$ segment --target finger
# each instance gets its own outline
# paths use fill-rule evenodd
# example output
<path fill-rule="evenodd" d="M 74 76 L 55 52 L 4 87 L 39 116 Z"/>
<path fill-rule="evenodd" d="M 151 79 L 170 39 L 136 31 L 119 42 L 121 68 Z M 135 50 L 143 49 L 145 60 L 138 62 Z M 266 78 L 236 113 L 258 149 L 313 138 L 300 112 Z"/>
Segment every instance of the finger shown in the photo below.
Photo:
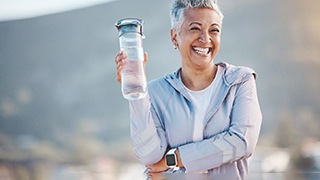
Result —
<path fill-rule="evenodd" d="M 121 51 L 116 55 L 115 62 L 117 64 L 122 61 L 126 59 L 127 58 L 126 54 L 123 53 L 125 52 Z"/>
<path fill-rule="evenodd" d="M 148 53 L 146 51 L 144 54 L 144 62 L 146 63 L 148 60 Z"/>
<path fill-rule="evenodd" d="M 116 65 L 118 64 L 120 60 L 119 57 L 122 53 L 120 50 L 116 55 L 115 57 L 115 61 Z"/>
<path fill-rule="evenodd" d="M 121 71 L 117 71 L 117 75 L 116 80 L 120 83 L 121 83 L 121 79 L 122 69 Z"/>
<path fill-rule="evenodd" d="M 121 77 L 124 65 L 126 64 L 126 61 L 125 61 L 127 57 L 124 53 L 123 51 L 119 51 L 116 56 L 115 60 L 117 71 L 116 78 L 117 82 L 121 83 Z"/>
<path fill-rule="evenodd" d="M 117 73 L 116 76 L 117 74 L 116 80 L 120 83 L 121 83 L 121 79 L 123 70 L 125 63 L 126 62 L 119 63 L 122 64 L 118 66 L 117 69 Z"/>
<path fill-rule="evenodd" d="M 153 173 L 154 171 L 154 166 L 152 165 L 146 165 L 147 171 L 149 173 Z"/>
<path fill-rule="evenodd" d="M 147 174 L 148 180 L 150 179 L 151 180 L 155 179 L 153 177 L 153 173 L 149 173 Z"/>
<path fill-rule="evenodd" d="M 148 173 L 155 173 L 156 172 L 153 168 L 149 167 L 148 169 Z"/>
<path fill-rule="evenodd" d="M 144 68 L 146 68 L 146 64 L 148 60 L 148 53 L 146 51 L 144 54 L 144 60 L 143 65 L 144 63 Z"/>
<path fill-rule="evenodd" d="M 119 60 L 116 65 L 117 70 L 122 69 L 126 63 L 126 59 L 121 59 L 123 60 Z"/>

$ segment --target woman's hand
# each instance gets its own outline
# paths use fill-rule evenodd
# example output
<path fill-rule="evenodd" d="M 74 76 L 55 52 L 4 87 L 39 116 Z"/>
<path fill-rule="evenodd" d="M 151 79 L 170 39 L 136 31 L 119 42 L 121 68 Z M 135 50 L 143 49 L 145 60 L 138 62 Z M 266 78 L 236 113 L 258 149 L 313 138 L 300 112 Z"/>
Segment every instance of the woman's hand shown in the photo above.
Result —
<path fill-rule="evenodd" d="M 148 173 L 157 173 L 166 171 L 170 168 L 166 165 L 165 155 L 160 161 L 154 164 L 150 165 L 146 165 L 147 169 L 148 169 Z M 175 152 L 177 160 L 177 166 L 181 168 L 185 167 L 184 166 L 181 160 L 179 149 L 176 149 Z"/>
<path fill-rule="evenodd" d="M 119 51 L 116 56 L 115 60 L 117 71 L 117 75 L 116 79 L 120 84 L 121 82 L 121 77 L 123 69 L 126 63 L 126 58 L 127 58 L 126 54 L 122 51 Z M 145 51 L 144 56 L 144 68 L 146 67 L 146 63 L 148 59 L 148 55 Z"/>
<path fill-rule="evenodd" d="M 147 170 L 148 168 L 148 173 L 156 173 L 163 172 L 169 169 L 170 168 L 166 165 L 165 158 L 164 156 L 160 161 L 154 164 L 150 165 L 146 165 Z"/>

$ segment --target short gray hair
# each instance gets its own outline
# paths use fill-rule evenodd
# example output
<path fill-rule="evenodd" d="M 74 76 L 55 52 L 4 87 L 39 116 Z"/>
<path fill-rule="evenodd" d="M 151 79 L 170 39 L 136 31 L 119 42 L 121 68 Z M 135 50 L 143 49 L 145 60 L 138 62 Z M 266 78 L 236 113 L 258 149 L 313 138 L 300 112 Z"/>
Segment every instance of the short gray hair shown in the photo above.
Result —
<path fill-rule="evenodd" d="M 174 0 L 172 4 L 170 15 L 171 19 L 171 28 L 176 29 L 178 29 L 180 25 L 183 15 L 186 9 L 195 8 L 208 8 L 213 10 L 217 12 L 221 19 L 222 22 L 224 16 L 223 15 L 217 4 L 217 0 Z"/>

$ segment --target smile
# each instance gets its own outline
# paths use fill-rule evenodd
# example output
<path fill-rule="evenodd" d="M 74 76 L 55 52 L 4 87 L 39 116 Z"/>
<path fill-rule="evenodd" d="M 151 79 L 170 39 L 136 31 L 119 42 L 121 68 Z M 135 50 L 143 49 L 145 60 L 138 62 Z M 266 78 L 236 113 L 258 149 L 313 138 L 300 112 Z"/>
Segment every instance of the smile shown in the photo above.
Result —
<path fill-rule="evenodd" d="M 196 47 L 192 47 L 193 50 L 199 54 L 206 55 L 210 53 L 212 49 L 213 48 L 206 48 Z"/>

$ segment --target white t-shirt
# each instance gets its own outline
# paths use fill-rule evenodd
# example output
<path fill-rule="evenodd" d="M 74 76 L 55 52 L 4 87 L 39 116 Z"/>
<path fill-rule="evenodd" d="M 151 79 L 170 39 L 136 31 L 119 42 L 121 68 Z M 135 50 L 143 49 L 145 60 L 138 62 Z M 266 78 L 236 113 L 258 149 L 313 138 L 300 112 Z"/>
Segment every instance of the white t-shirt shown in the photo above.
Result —
<path fill-rule="evenodd" d="M 198 91 L 193 91 L 189 89 L 182 83 L 181 76 L 179 78 L 184 87 L 190 96 L 194 109 L 194 114 L 195 120 L 194 124 L 193 141 L 195 142 L 203 140 L 204 120 L 210 103 L 213 97 L 214 92 L 217 88 L 217 85 L 221 79 L 222 75 L 222 69 L 219 65 L 217 71 L 217 72 L 215 77 L 211 84 L 206 88 L 202 90 Z"/>

